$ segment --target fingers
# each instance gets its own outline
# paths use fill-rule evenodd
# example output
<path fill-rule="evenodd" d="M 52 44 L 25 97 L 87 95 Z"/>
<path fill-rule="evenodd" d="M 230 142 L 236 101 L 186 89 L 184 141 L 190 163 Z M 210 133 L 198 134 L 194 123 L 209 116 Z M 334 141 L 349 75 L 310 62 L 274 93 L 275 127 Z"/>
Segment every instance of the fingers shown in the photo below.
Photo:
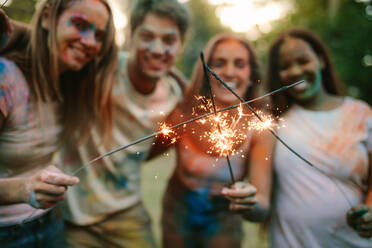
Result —
<path fill-rule="evenodd" d="M 367 222 L 369 223 L 364 223 L 357 225 L 357 230 L 360 231 L 372 231 L 372 222 Z"/>
<path fill-rule="evenodd" d="M 56 185 L 71 186 L 76 184 L 80 181 L 79 180 L 78 178 L 74 176 L 70 176 L 63 173 L 57 168 L 54 166 L 50 166 L 40 174 L 40 180 L 46 183 Z"/>
<path fill-rule="evenodd" d="M 229 210 L 236 211 L 241 211 L 252 210 L 254 206 L 255 205 L 246 205 L 234 204 L 230 204 L 229 206 Z"/>
<path fill-rule="evenodd" d="M 248 197 L 253 196 L 255 195 L 257 191 L 255 187 L 252 185 L 248 183 L 244 182 L 237 182 L 230 188 L 223 188 L 221 192 L 221 193 L 227 197 L 240 198 Z"/>
<path fill-rule="evenodd" d="M 53 207 L 55 205 L 60 201 L 64 199 L 64 194 L 57 196 L 44 194 L 36 193 L 33 191 L 32 191 L 28 204 L 35 208 L 40 209 L 45 209 Z"/>
<path fill-rule="evenodd" d="M 35 199 L 39 202 L 56 202 L 64 200 L 65 196 L 64 194 L 56 196 L 56 195 L 43 194 L 37 193 L 35 194 Z"/>
<path fill-rule="evenodd" d="M 369 231 L 360 231 L 359 230 L 358 235 L 364 238 L 371 238 L 372 236 L 372 231 L 371 230 Z"/>
<path fill-rule="evenodd" d="M 257 203 L 257 199 L 254 195 L 253 197 L 237 198 L 235 198 L 231 199 L 232 202 L 238 204 L 253 204 Z"/>
<path fill-rule="evenodd" d="M 37 193 L 43 193 L 53 195 L 59 195 L 64 194 L 67 189 L 65 186 L 59 186 L 45 183 L 39 182 L 35 185 L 34 190 Z"/>
<path fill-rule="evenodd" d="M 247 198 L 235 199 L 231 200 L 231 202 L 229 205 L 229 209 L 233 211 L 250 210 L 252 210 L 256 204 L 257 202 L 257 198 L 255 197 L 249 197 Z"/>
<path fill-rule="evenodd" d="M 355 229 L 359 236 L 363 237 L 364 238 L 371 238 L 372 236 L 372 208 L 368 206 L 363 204 L 360 204 L 355 206 L 347 212 L 347 222 L 351 227 Z"/>
<path fill-rule="evenodd" d="M 252 210 L 254 206 L 257 202 L 256 193 L 257 192 L 256 188 L 252 185 L 246 182 L 236 182 L 235 184 L 230 187 L 232 188 L 223 188 L 221 192 L 225 197 L 231 201 L 229 207 L 229 209 L 233 211 L 237 211 Z"/>
<path fill-rule="evenodd" d="M 368 207 L 366 205 L 362 204 L 359 204 L 353 207 L 347 212 L 347 216 L 352 219 L 357 219 L 361 217 L 368 211 Z"/>
<path fill-rule="evenodd" d="M 25 187 L 25 195 L 28 196 L 25 200 L 32 206 L 36 208 L 49 208 L 53 206 L 58 202 L 63 200 L 68 186 L 72 186 L 79 182 L 79 179 L 76 177 L 67 175 L 62 172 L 54 166 L 49 166 L 37 174 L 26 180 Z"/>

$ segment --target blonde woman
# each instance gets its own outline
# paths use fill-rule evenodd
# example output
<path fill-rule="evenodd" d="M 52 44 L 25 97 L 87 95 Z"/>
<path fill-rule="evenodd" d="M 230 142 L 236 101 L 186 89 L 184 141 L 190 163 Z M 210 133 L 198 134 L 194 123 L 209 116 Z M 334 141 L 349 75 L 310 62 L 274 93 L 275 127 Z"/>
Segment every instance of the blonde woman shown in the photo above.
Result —
<path fill-rule="evenodd" d="M 91 123 L 100 123 L 101 131 L 109 131 L 111 127 L 111 101 L 112 77 L 116 64 L 116 48 L 114 42 L 114 30 L 111 11 L 105 0 L 47 0 L 40 3 L 32 21 L 31 38 L 25 42 L 27 48 L 17 47 L 0 58 L 0 247 L 64 247 L 63 222 L 55 210 L 48 210 L 63 198 L 68 186 L 78 183 L 78 178 L 64 174 L 50 163 L 53 154 L 61 141 L 75 137 L 82 141 Z"/>

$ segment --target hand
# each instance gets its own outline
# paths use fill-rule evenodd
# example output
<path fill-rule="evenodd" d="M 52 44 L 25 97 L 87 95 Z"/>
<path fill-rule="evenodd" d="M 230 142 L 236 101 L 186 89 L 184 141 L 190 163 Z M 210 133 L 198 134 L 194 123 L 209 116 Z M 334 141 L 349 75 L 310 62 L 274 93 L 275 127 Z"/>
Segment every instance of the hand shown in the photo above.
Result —
<path fill-rule="evenodd" d="M 76 185 L 80 180 L 76 177 L 67 175 L 63 173 L 59 169 L 52 165 L 46 168 L 35 175 L 25 179 L 24 201 L 36 208 L 49 208 L 55 205 L 59 201 L 63 200 L 68 186 Z"/>
<path fill-rule="evenodd" d="M 7 43 L 9 36 L 11 33 L 13 29 L 13 28 L 8 17 L 4 11 L 0 7 L 0 47 L 3 47 Z"/>
<path fill-rule="evenodd" d="M 12 31 L 12 26 L 8 17 L 4 11 L 4 10 L 0 8 L 0 33 L 2 34 L 4 33 L 9 35 Z"/>
<path fill-rule="evenodd" d="M 372 236 L 372 207 L 363 204 L 359 204 L 350 209 L 347 213 L 347 222 L 359 235 L 360 236 L 366 238 L 371 238 Z"/>
<path fill-rule="evenodd" d="M 252 210 L 254 206 L 257 202 L 256 193 L 257 192 L 256 188 L 252 185 L 246 182 L 237 182 L 229 188 L 226 188 L 226 187 L 222 189 L 221 194 L 225 196 L 226 198 L 230 200 L 230 202 L 229 209 L 233 211 L 242 211 L 248 210 L 248 211 Z"/>

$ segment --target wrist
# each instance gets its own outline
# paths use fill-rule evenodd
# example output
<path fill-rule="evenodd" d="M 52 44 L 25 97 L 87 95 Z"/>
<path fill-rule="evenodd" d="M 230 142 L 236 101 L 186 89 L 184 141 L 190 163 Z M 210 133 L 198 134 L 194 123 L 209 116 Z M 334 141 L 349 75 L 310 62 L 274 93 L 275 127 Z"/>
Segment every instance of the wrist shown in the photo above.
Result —
<path fill-rule="evenodd" d="M 0 180 L 0 189 L 1 187 L 0 196 L 0 204 L 4 204 L 5 205 L 10 204 L 25 203 L 28 201 L 27 196 L 29 196 L 27 193 L 26 186 L 28 182 L 27 178 L 5 178 Z"/>
<path fill-rule="evenodd" d="M 28 203 L 30 199 L 32 191 L 31 183 L 29 182 L 32 181 L 28 178 L 22 178 L 20 184 L 20 190 L 19 194 L 21 202 L 24 203 Z"/>

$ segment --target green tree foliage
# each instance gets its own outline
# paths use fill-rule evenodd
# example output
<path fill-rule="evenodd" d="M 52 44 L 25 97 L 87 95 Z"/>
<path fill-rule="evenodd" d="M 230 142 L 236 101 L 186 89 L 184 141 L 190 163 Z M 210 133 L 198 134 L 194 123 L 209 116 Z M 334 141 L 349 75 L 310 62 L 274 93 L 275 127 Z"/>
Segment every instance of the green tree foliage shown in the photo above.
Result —
<path fill-rule="evenodd" d="M 306 27 L 316 32 L 323 40 L 327 44 L 339 74 L 347 86 L 346 93 L 363 99 L 371 104 L 372 102 L 372 66 L 364 61 L 367 58 L 371 59 L 372 53 L 372 16 L 367 14 L 367 8 L 372 8 L 372 1 L 368 0 L 361 1 L 343 0 L 314 0 L 310 1 L 302 0 L 293 1 L 294 11 L 283 20 L 276 23 L 274 30 L 260 39 L 255 43 L 266 42 L 270 42 L 273 38 L 277 34 L 290 27 Z"/>
<path fill-rule="evenodd" d="M 223 32 L 229 31 L 228 27 L 224 27 L 221 23 L 219 19 L 216 15 L 216 7 L 212 6 L 205 0 L 189 0 L 187 3 L 189 7 L 192 14 L 192 26 L 185 45 L 183 55 L 178 64 L 179 68 L 189 77 L 192 71 L 194 65 L 207 41 L 214 35 L 218 33 Z"/>
<path fill-rule="evenodd" d="M 4 9 L 8 16 L 13 19 L 16 20 L 26 23 L 29 23 L 35 9 L 35 5 L 37 1 L 38 0 L 12 0 L 10 4 L 6 7 L 4 7 Z"/>

